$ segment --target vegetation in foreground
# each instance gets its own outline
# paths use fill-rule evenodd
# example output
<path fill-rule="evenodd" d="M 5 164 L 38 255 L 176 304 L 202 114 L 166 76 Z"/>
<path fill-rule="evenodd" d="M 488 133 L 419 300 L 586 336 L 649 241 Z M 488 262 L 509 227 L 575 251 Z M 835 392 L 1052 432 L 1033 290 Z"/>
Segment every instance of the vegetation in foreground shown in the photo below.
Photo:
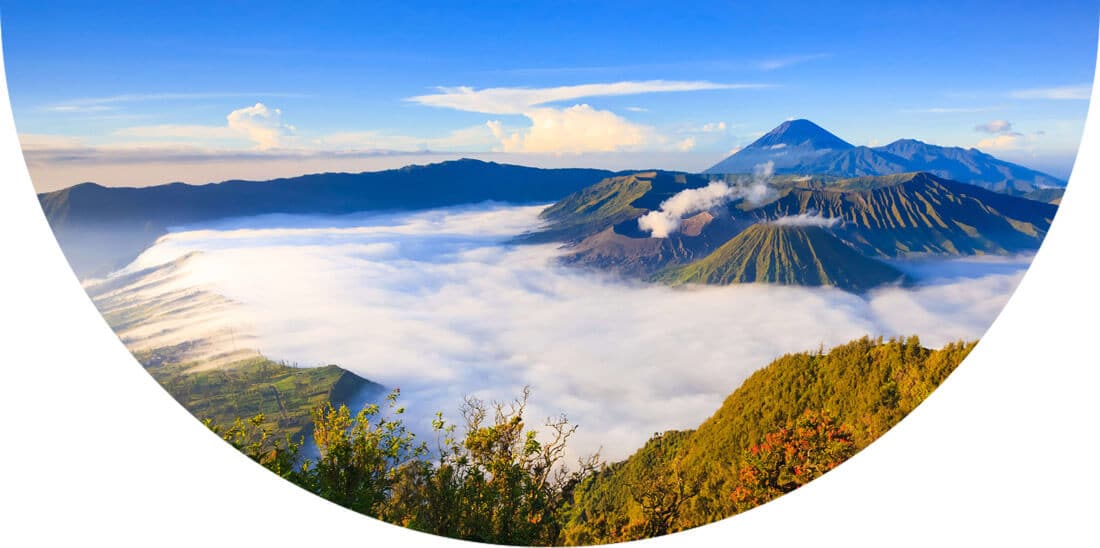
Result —
<path fill-rule="evenodd" d="M 315 460 L 298 455 L 305 439 L 274 435 L 264 414 L 223 426 L 208 420 L 207 425 L 253 460 L 311 492 L 363 514 L 425 532 L 468 540 L 518 545 L 594 544 L 640 539 L 675 532 L 743 512 L 793 490 L 831 470 L 885 432 L 919 404 L 967 355 L 975 343 L 955 343 L 938 350 L 923 348 L 916 337 L 890 340 L 863 338 L 824 352 L 787 354 L 754 374 L 697 430 L 659 433 L 628 459 L 607 466 L 595 454 L 568 468 L 563 461 L 567 442 L 576 429 L 564 416 L 548 420 L 542 433 L 528 428 L 524 416 L 529 391 L 508 405 L 468 398 L 462 407 L 460 424 L 449 424 L 439 414 L 434 422 L 435 443 L 418 442 L 404 424 L 396 390 L 380 405 L 370 404 L 353 416 L 347 406 L 324 405 L 311 411 L 312 435 L 320 454 Z"/>

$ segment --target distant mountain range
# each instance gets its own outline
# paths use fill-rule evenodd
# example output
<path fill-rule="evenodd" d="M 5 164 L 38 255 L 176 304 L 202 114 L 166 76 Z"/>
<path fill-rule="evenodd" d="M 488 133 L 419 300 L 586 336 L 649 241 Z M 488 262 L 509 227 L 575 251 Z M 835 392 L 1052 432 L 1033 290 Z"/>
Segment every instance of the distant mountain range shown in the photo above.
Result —
<path fill-rule="evenodd" d="M 901 274 L 878 259 L 931 255 L 946 256 L 1017 253 L 1037 250 L 1057 210 L 1055 205 L 996 192 L 925 173 L 914 173 L 832 180 L 802 177 L 780 177 L 770 182 L 766 198 L 755 202 L 741 197 L 683 218 L 679 230 L 664 237 L 653 237 L 639 228 L 638 218 L 660 208 L 663 201 L 681 191 L 703 188 L 711 182 L 703 176 L 648 172 L 609 178 L 569 196 L 541 213 L 547 224 L 538 232 L 521 237 L 521 241 L 562 241 L 568 246 L 562 262 L 673 284 L 694 283 L 719 284 L 760 282 L 799 285 L 829 285 L 856 292 L 903 279 Z M 735 188 L 762 184 L 751 179 L 730 179 Z"/>
<path fill-rule="evenodd" d="M 222 218 L 278 213 L 299 214 L 340 214 L 373 210 L 422 209 L 482 202 L 490 200 L 515 203 L 547 203 L 615 174 L 609 171 L 593 169 L 542 169 L 465 159 L 376 172 L 352 173 L 324 173 L 259 182 L 237 180 L 201 185 L 179 183 L 139 188 L 108 187 L 90 182 L 39 195 L 40 203 L 74 271 L 82 278 L 101 276 L 129 262 L 173 226 Z"/>
<path fill-rule="evenodd" d="M 854 146 L 809 120 L 801 119 L 785 122 L 751 144 L 738 151 L 705 171 L 710 174 L 752 173 L 756 166 L 772 161 L 775 173 L 828 175 L 840 177 L 874 176 L 923 171 L 943 178 L 971 184 L 998 191 L 1019 194 L 1052 187 L 1064 187 L 1066 182 L 1050 175 L 999 159 L 973 148 L 945 147 L 929 144 L 913 139 L 902 139 L 880 147 Z"/>
<path fill-rule="evenodd" d="M 1019 218 L 1005 212 L 1035 209 L 1018 201 L 1004 202 L 1005 194 L 1016 194 L 1041 202 L 1058 203 L 1065 182 L 974 150 L 941 147 L 905 139 L 880 148 L 856 147 L 807 120 L 788 121 L 701 175 L 662 171 L 613 172 L 599 169 L 543 169 L 466 159 L 376 172 L 315 174 L 267 181 L 230 181 L 200 185 L 179 183 L 139 188 L 108 187 L 90 182 L 39 195 L 41 205 L 74 271 L 83 279 L 101 276 L 128 263 L 171 227 L 225 218 L 270 214 L 342 214 L 362 211 L 423 209 L 491 201 L 514 203 L 558 202 L 544 213 L 548 229 L 516 238 L 523 242 L 564 241 L 575 246 L 565 262 L 616 270 L 626 274 L 648 277 L 664 267 L 686 264 L 710 254 L 760 218 L 702 212 L 686 222 L 684 230 L 665 238 L 649 238 L 638 229 L 637 218 L 681 190 L 705 186 L 715 179 L 740 181 L 758 165 L 771 162 L 776 174 L 768 183 L 783 194 L 780 200 L 752 214 L 761 218 L 817 211 L 846 220 L 836 235 L 869 256 L 891 256 L 897 253 L 997 253 L 1037 247 L 1053 214 L 1053 206 Z M 875 180 L 883 189 L 856 188 L 864 183 L 839 179 L 923 171 L 932 175 Z M 951 210 L 947 225 L 923 212 L 932 204 L 936 210 Z M 946 195 L 968 200 L 966 207 L 942 201 Z M 878 204 L 866 201 L 867 196 L 899 201 Z M 982 194 L 971 184 L 1000 192 Z M 930 225 L 920 228 L 907 224 L 913 219 Z M 873 223 L 892 223 L 888 232 Z M 876 191 L 860 198 L 860 191 Z"/>

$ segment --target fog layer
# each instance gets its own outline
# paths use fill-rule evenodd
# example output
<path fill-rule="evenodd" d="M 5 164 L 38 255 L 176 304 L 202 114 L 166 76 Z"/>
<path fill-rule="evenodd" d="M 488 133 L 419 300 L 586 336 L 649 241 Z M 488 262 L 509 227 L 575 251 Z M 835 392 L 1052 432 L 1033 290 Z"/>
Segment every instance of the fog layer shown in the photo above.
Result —
<path fill-rule="evenodd" d="M 265 216 L 183 228 L 164 237 L 125 270 L 130 274 L 159 265 L 173 265 L 173 290 L 188 287 L 221 295 L 237 304 L 224 310 L 265 356 L 311 366 L 334 362 L 371 380 L 400 389 L 420 430 L 436 409 L 453 416 L 465 394 L 497 400 L 513 398 L 525 384 L 533 387 L 532 419 L 564 413 L 580 425 L 573 451 L 587 452 L 602 446 L 606 458 L 624 458 L 656 431 L 693 427 L 710 415 L 749 374 L 783 353 L 833 346 L 863 335 L 918 335 L 929 345 L 980 337 L 999 311 L 1027 268 L 1027 259 L 976 262 L 977 266 L 948 261 L 918 263 L 909 271 L 924 282 L 913 289 L 886 288 L 862 297 L 834 289 L 747 285 L 675 288 L 626 282 L 556 265 L 556 245 L 506 246 L 505 239 L 537 225 L 540 208 L 491 205 L 414 213 L 328 217 Z M 190 325 L 208 320 L 197 310 L 194 316 L 171 319 Z"/>

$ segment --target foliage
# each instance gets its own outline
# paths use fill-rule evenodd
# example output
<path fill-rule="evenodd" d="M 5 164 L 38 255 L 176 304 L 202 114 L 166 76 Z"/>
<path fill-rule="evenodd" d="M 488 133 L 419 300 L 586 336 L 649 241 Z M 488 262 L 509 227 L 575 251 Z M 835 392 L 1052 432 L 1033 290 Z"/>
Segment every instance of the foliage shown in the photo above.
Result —
<path fill-rule="evenodd" d="M 768 433 L 761 442 L 753 445 L 742 456 L 738 474 L 738 484 L 730 496 L 737 511 L 744 511 L 769 501 L 795 489 L 833 469 L 855 453 L 855 448 L 850 430 L 846 425 L 838 425 L 832 416 L 808 410 L 796 420 L 775 431 Z"/>
<path fill-rule="evenodd" d="M 324 405 L 311 413 L 313 437 L 320 455 L 314 460 L 298 458 L 298 444 L 274 436 L 261 414 L 226 429 L 212 428 L 256 461 L 314 493 L 359 512 L 420 531 L 466 540 L 517 545 L 589 544 L 616 542 L 657 536 L 704 524 L 757 506 L 819 477 L 877 438 L 919 404 L 964 358 L 974 343 L 954 343 L 936 351 L 922 347 L 917 338 L 888 340 L 863 338 L 825 352 L 787 354 L 752 375 L 696 431 L 671 431 L 655 435 L 627 460 L 605 466 L 594 456 L 581 460 L 575 471 L 564 466 L 568 440 L 577 429 L 564 416 L 548 419 L 542 432 L 528 429 L 525 420 L 529 390 L 511 403 L 489 403 L 470 397 L 464 402 L 459 423 L 450 423 L 438 413 L 433 423 L 437 446 L 431 451 L 405 428 L 396 390 L 380 405 L 369 405 L 353 416 L 347 406 Z"/>
<path fill-rule="evenodd" d="M 647 524 L 646 501 L 637 493 L 638 486 L 664 483 L 676 493 L 682 484 L 684 496 L 674 500 L 677 516 L 660 518 L 672 532 L 726 518 L 809 480 L 871 443 L 925 399 L 965 357 L 975 343 L 951 343 L 938 350 L 923 348 L 917 338 L 885 340 L 864 338 L 825 351 L 785 354 L 749 377 L 730 395 L 715 414 L 693 431 L 671 432 L 655 438 L 623 462 L 612 464 L 577 488 L 562 539 L 571 545 L 631 540 L 653 531 L 654 523 Z M 786 442 L 805 449 L 788 457 L 785 452 L 763 451 L 763 457 L 752 457 L 751 447 L 786 447 Z M 756 480 L 740 477 L 746 465 L 759 474 Z M 812 424 L 825 428 L 820 435 L 809 429 Z M 739 488 L 746 498 L 734 500 Z M 777 471 L 775 475 L 764 475 L 763 471 Z"/>
<path fill-rule="evenodd" d="M 384 409 L 372 403 L 353 416 L 346 406 L 317 408 L 312 414 L 313 436 L 320 456 L 315 460 L 305 459 L 293 467 L 299 445 L 270 443 L 262 415 L 235 424 L 225 432 L 207 420 L 209 426 L 253 459 L 319 496 L 361 513 L 424 532 L 475 541 L 520 545 L 556 545 L 564 512 L 575 488 L 599 467 L 598 455 L 582 459 L 577 470 L 571 471 L 563 465 L 567 442 L 577 427 L 562 416 L 546 420 L 548 436 L 540 438 L 538 431 L 526 429 L 524 416 L 530 391 L 525 388 L 521 397 L 510 404 L 488 403 L 469 397 L 462 409 L 463 430 L 460 438 L 455 427 L 438 414 L 433 425 L 438 440 L 434 455 L 408 431 L 402 419 L 405 410 L 397 404 L 399 391 L 390 392 Z"/>
<path fill-rule="evenodd" d="M 204 419 L 204 424 L 223 439 L 250 458 L 281 477 L 292 480 L 297 479 L 295 468 L 302 442 L 296 442 L 288 435 L 281 439 L 266 426 L 266 417 L 261 413 L 246 420 L 236 419 L 232 425 L 227 428 L 214 424 L 212 419 Z"/>
<path fill-rule="evenodd" d="M 382 515 L 382 509 L 404 469 L 426 452 L 426 447 L 416 444 L 414 435 L 406 429 L 400 417 L 405 409 L 397 406 L 398 389 L 386 396 L 387 414 L 376 404 L 368 404 L 353 418 L 347 406 L 336 408 L 329 404 L 312 412 L 313 437 L 320 455 L 316 462 L 308 462 L 303 465 L 305 487 L 326 499 L 361 513 L 377 517 Z"/>

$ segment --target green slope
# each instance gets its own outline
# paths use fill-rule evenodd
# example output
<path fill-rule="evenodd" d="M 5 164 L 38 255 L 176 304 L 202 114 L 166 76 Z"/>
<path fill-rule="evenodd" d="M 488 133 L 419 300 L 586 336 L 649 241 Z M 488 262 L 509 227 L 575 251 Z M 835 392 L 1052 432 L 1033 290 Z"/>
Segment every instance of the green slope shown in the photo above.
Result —
<path fill-rule="evenodd" d="M 195 370 L 195 364 L 164 362 L 163 354 L 168 348 L 135 354 L 147 370 L 166 391 L 194 416 L 202 420 L 211 419 L 215 425 L 230 426 L 238 417 L 251 417 L 261 413 L 265 415 L 264 426 L 279 434 L 308 437 L 312 431 L 311 410 L 331 402 L 335 406 L 345 404 L 354 409 L 381 397 L 385 391 L 383 387 L 335 365 L 310 368 L 293 367 L 260 357 L 242 361 L 219 369 Z"/>
<path fill-rule="evenodd" d="M 819 286 L 834 286 L 851 291 L 860 292 L 882 284 L 895 282 L 903 278 L 903 274 L 892 267 L 862 255 L 821 227 L 813 226 L 788 226 L 763 223 L 751 226 L 704 258 L 688 265 L 666 269 L 654 276 L 654 280 L 676 285 L 692 283 L 707 284 L 725 284 L 761 282 L 790 285 Z"/>
<path fill-rule="evenodd" d="M 569 545 L 631 540 L 629 524 L 643 519 L 643 511 L 632 494 L 638 485 L 667 481 L 672 470 L 688 492 L 696 494 L 679 511 L 672 530 L 681 530 L 725 518 L 735 513 L 730 495 L 738 484 L 737 467 L 743 453 L 770 433 L 809 410 L 829 413 L 852 431 L 855 447 L 861 450 L 884 433 L 924 400 L 972 350 L 974 343 L 955 343 L 938 350 L 923 348 L 915 337 L 904 340 L 861 339 L 835 348 L 827 353 L 800 353 L 785 355 L 755 373 L 730 395 L 716 413 L 692 431 L 670 432 L 660 435 L 623 462 L 617 463 L 578 486 L 561 539 Z"/>
<path fill-rule="evenodd" d="M 658 171 L 648 171 L 607 178 L 593 185 L 573 193 L 544 210 L 539 216 L 548 223 L 541 230 L 523 236 L 518 240 L 528 242 L 578 241 L 615 225 L 638 218 L 651 210 L 657 209 L 664 200 L 683 190 L 705 186 L 709 183 L 709 179 L 700 176 Z"/>
<path fill-rule="evenodd" d="M 760 218 L 767 219 L 810 213 L 844 220 L 836 234 L 866 254 L 889 257 L 920 253 L 950 255 L 1003 254 L 1037 249 L 1046 233 L 1057 210 L 1056 206 L 994 192 L 970 185 L 942 179 L 926 173 L 906 174 L 843 180 L 823 188 L 790 188 L 782 197 L 752 212 Z"/>

